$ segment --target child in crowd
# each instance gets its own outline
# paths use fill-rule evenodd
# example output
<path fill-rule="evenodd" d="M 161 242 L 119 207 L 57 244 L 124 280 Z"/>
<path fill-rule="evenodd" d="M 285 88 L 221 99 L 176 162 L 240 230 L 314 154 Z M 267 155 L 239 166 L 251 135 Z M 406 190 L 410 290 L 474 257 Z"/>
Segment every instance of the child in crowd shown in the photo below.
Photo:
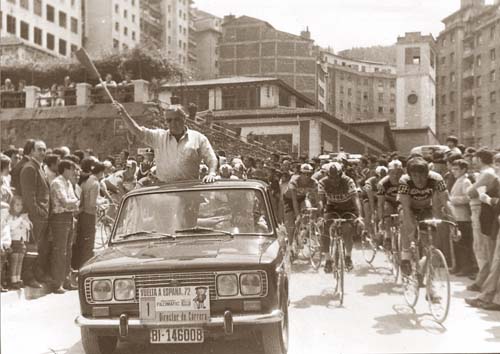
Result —
<path fill-rule="evenodd" d="M 10 229 L 10 234 L 12 242 L 11 245 L 11 251 L 9 259 L 10 276 L 11 286 L 12 289 L 20 289 L 23 285 L 21 278 L 21 273 L 23 261 L 26 251 L 26 247 L 25 242 L 27 242 L 29 238 L 29 233 L 32 229 L 32 225 L 27 214 L 22 214 L 23 208 L 22 198 L 18 196 L 14 196 L 10 205 L 10 213 L 7 220 L 7 223 Z"/>
<path fill-rule="evenodd" d="M 0 227 L 0 285 L 1 292 L 7 292 L 6 281 L 4 275 L 4 265 L 7 263 L 8 255 L 11 245 L 11 240 L 10 229 L 7 221 L 8 217 L 8 203 L 2 201 L 1 204 Z"/>

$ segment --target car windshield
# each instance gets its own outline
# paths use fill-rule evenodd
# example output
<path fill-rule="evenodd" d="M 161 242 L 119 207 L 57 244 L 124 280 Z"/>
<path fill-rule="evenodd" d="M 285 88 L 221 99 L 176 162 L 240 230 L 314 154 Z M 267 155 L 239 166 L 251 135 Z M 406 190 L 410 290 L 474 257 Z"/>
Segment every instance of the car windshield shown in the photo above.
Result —
<path fill-rule="evenodd" d="M 211 190 L 181 191 L 161 192 L 130 196 L 124 202 L 117 220 L 113 241 L 134 240 L 145 238 L 158 238 L 173 239 L 185 237 L 214 235 L 222 237 L 250 234 L 260 234 L 267 235 L 272 233 L 269 214 L 262 191 L 251 189 L 213 189 Z"/>

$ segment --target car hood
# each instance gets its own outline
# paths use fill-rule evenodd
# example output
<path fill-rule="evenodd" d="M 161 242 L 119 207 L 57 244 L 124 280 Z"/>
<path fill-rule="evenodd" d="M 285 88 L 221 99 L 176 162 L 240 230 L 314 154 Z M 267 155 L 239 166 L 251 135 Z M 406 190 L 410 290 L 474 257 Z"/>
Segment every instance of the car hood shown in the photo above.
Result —
<path fill-rule="evenodd" d="M 276 237 L 250 236 L 237 236 L 232 239 L 223 237 L 219 238 L 192 238 L 164 241 L 135 241 L 109 247 L 88 261 L 82 269 L 82 273 L 89 271 L 93 273 L 130 271 L 175 269 L 179 270 L 191 268 L 213 268 L 221 266 L 242 266 L 257 265 L 263 263 L 270 263 L 278 257 L 279 245 Z"/>

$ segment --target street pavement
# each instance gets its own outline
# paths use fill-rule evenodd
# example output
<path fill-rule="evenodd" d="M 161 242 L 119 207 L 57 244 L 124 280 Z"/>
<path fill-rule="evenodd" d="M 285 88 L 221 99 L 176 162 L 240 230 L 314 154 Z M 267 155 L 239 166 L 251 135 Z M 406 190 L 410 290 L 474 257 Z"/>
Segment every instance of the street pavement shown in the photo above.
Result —
<path fill-rule="evenodd" d="M 379 253 L 371 267 L 365 263 L 359 250 L 354 250 L 354 268 L 346 277 L 346 292 L 343 307 L 338 307 L 333 288 L 332 276 L 320 271 L 315 273 L 305 260 L 294 265 L 291 283 L 290 326 L 290 354 L 316 353 L 348 353 L 461 352 L 500 352 L 500 313 L 472 308 L 466 305 L 463 299 L 475 294 L 464 289 L 471 281 L 464 278 L 452 277 L 452 301 L 449 316 L 443 325 L 434 322 L 430 315 L 423 293 L 414 311 L 406 305 L 402 293 L 401 284 L 394 284 L 384 255 Z M 20 292 L 11 292 L 1 295 L 1 341 L 3 354 L 83 354 L 79 330 L 72 322 L 79 312 L 77 291 L 73 291 L 62 295 L 50 294 L 34 300 L 25 300 Z M 178 347 L 168 348 L 153 346 L 146 347 L 120 344 L 117 354 L 148 353 L 204 353 L 251 354 L 259 352 L 259 345 L 253 338 L 226 343 L 217 342 L 195 347 Z"/>

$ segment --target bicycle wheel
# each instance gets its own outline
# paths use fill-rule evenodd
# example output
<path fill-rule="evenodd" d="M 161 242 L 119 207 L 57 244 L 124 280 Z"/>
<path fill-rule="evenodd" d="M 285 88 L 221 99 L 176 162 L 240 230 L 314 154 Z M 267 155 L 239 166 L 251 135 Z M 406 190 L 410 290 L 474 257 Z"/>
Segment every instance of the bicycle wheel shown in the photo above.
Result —
<path fill-rule="evenodd" d="M 417 269 L 418 271 L 418 260 L 417 262 L 418 257 L 414 257 L 417 259 L 411 259 L 411 271 L 410 275 L 405 275 L 402 272 L 403 291 L 405 299 L 408 305 L 413 308 L 416 304 L 418 300 L 419 296 L 419 279 Z"/>
<path fill-rule="evenodd" d="M 374 259 L 376 254 L 377 248 L 372 238 L 367 231 L 363 231 L 361 234 L 361 243 L 363 255 L 364 258 L 367 263 L 370 264 L 372 263 Z"/>
<path fill-rule="evenodd" d="M 99 222 L 96 226 L 96 230 L 97 232 L 95 240 L 95 248 L 99 249 L 107 247 L 106 246 L 108 241 L 111 234 L 112 229 L 111 225 L 108 224 L 103 222 Z"/>
<path fill-rule="evenodd" d="M 427 279 L 426 286 L 427 294 L 426 298 L 428 302 L 430 311 L 435 320 L 440 323 L 444 322 L 448 314 L 450 305 L 450 286 L 448 266 L 447 265 L 446 260 L 442 252 L 438 249 L 432 248 L 429 253 L 430 258 L 427 262 Z"/>
<path fill-rule="evenodd" d="M 335 248 L 336 250 L 335 254 L 334 269 L 333 273 L 337 283 L 336 292 L 339 297 L 339 305 L 342 306 L 344 297 L 344 285 L 345 263 L 345 255 L 344 244 L 342 238 L 337 238 L 335 244 L 336 244 Z"/>
<path fill-rule="evenodd" d="M 394 229 L 391 230 L 392 238 L 392 246 L 390 251 L 387 251 L 389 261 L 391 265 L 391 272 L 394 277 L 394 282 L 397 283 L 399 275 L 400 265 L 400 235 L 398 230 Z"/>
<path fill-rule="evenodd" d="M 311 222 L 309 228 L 309 238 L 308 242 L 310 263 L 315 270 L 318 270 L 321 265 L 322 260 L 323 256 L 321 250 L 321 231 L 319 227 L 316 222 Z"/>

